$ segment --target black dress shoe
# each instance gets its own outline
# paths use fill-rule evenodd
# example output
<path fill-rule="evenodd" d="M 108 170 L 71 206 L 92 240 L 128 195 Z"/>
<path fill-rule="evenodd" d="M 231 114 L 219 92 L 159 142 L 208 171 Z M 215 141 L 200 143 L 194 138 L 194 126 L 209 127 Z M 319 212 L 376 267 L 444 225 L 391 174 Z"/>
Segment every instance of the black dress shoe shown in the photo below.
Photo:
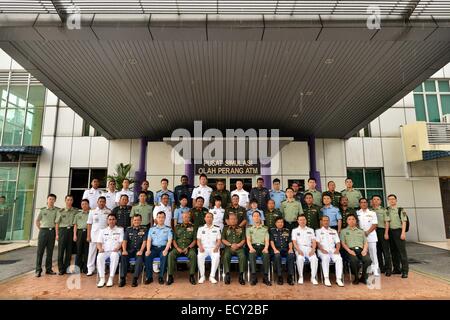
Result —
<path fill-rule="evenodd" d="M 268 276 L 264 276 L 263 281 L 264 284 L 268 286 L 272 286 L 272 284 L 270 280 L 269 281 Z"/>
<path fill-rule="evenodd" d="M 245 281 L 243 273 L 240 273 L 239 278 L 239 282 L 241 285 L 245 285 Z"/>
<path fill-rule="evenodd" d="M 282 276 L 278 276 L 278 279 L 277 284 L 279 285 L 283 285 L 283 277 Z"/>
<path fill-rule="evenodd" d="M 124 287 L 126 283 L 126 282 L 125 278 L 121 278 L 119 282 L 119 287 Z"/>
<path fill-rule="evenodd" d="M 168 285 L 171 285 L 174 281 L 174 279 L 172 275 L 170 275 L 169 274 L 168 279 L 166 284 Z"/>
<path fill-rule="evenodd" d="M 294 281 L 292 276 L 290 274 L 287 279 L 288 284 L 290 285 L 294 285 Z"/>
<path fill-rule="evenodd" d="M 408 273 L 404 272 L 403 271 L 401 278 L 408 278 Z"/>
<path fill-rule="evenodd" d="M 352 283 L 354 285 L 358 285 L 359 284 L 359 280 L 357 276 L 356 275 Z"/>
<path fill-rule="evenodd" d="M 231 282 L 231 278 L 229 273 L 227 273 L 225 277 L 225 284 L 229 285 Z"/>
<path fill-rule="evenodd" d="M 50 270 L 46 271 L 46 274 L 51 275 L 56 275 L 56 271 L 55 273 L 53 270 Z"/>
<path fill-rule="evenodd" d="M 400 270 L 393 270 L 392 274 L 395 274 L 393 275 L 398 274 L 402 274 Z"/>
<path fill-rule="evenodd" d="M 158 278 L 158 282 L 160 285 L 164 284 L 164 279 L 161 277 Z"/>
<path fill-rule="evenodd" d="M 41 275 L 42 271 L 39 271 L 35 272 L 35 277 L 41 277 Z"/>
<path fill-rule="evenodd" d="M 392 274 L 392 272 L 390 271 L 386 271 L 385 274 L 386 277 L 390 277 Z"/>
<path fill-rule="evenodd" d="M 153 278 L 151 276 L 149 279 L 148 277 L 145 281 L 146 286 L 147 285 L 153 282 Z"/>
<path fill-rule="evenodd" d="M 253 274 L 252 273 L 251 278 L 250 284 L 253 286 L 257 284 L 257 278 L 255 274 Z"/>
<path fill-rule="evenodd" d="M 360 283 L 366 284 L 367 282 L 365 276 L 361 276 L 361 278 L 359 280 Z"/>
<path fill-rule="evenodd" d="M 58 275 L 63 275 L 66 273 L 62 271 L 60 271 L 59 270 Z"/>
<path fill-rule="evenodd" d="M 189 280 L 192 285 L 196 285 L 196 280 L 194 275 L 190 275 Z"/>
<path fill-rule="evenodd" d="M 137 278 L 133 278 L 132 285 L 132 287 L 137 287 L 138 285 L 138 279 Z"/>

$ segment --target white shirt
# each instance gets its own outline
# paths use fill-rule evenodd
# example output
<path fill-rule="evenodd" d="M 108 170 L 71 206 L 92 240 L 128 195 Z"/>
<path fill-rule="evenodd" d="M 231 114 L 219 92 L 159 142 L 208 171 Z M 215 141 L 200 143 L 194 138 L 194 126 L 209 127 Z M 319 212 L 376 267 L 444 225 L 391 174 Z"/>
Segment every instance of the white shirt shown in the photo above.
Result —
<path fill-rule="evenodd" d="M 216 226 L 212 225 L 209 228 L 206 223 L 204 226 L 200 227 L 199 228 L 197 232 L 197 237 L 201 242 L 202 246 L 206 249 L 213 249 L 216 245 L 216 241 L 221 239 L 221 235 L 220 228 Z"/>
<path fill-rule="evenodd" d="M 122 244 L 124 237 L 124 233 L 123 228 L 116 226 L 114 228 L 110 228 L 109 226 L 99 231 L 99 236 L 97 242 L 102 244 L 104 252 L 111 252 Z"/>
<path fill-rule="evenodd" d="M 208 208 L 209 206 L 210 200 L 210 196 L 213 190 L 212 189 L 212 188 L 206 185 L 204 186 L 198 185 L 200 186 L 195 187 L 193 190 L 191 198 L 195 200 L 196 198 L 201 196 L 202 197 L 204 198 L 204 203 L 203 207 Z"/>
<path fill-rule="evenodd" d="M 90 189 L 84 191 L 82 199 L 86 199 L 89 201 L 89 205 L 91 209 L 93 209 L 97 208 L 97 204 L 98 198 L 102 195 L 102 191 L 99 189 L 90 188 Z"/>
<path fill-rule="evenodd" d="M 231 192 L 231 197 L 236 194 L 237 195 L 239 196 L 239 205 L 245 208 L 248 208 L 249 198 L 249 193 L 243 189 L 239 190 L 235 190 Z"/>
<path fill-rule="evenodd" d="M 300 226 L 292 230 L 292 232 L 291 237 L 292 241 L 296 241 L 298 246 L 312 247 L 313 241 L 314 240 L 316 239 L 314 234 L 314 230 L 313 229 L 306 226 L 302 229 Z"/>
<path fill-rule="evenodd" d="M 365 210 L 361 209 L 357 211 L 357 214 L 360 228 L 365 231 L 369 230 L 372 225 L 374 224 L 378 224 L 377 216 L 376 212 L 375 212 L 368 209 Z M 367 235 L 367 241 L 370 242 L 377 242 L 377 238 L 376 229 Z"/>
<path fill-rule="evenodd" d="M 92 242 L 96 242 L 101 230 L 107 227 L 107 215 L 112 212 L 110 210 L 106 208 L 103 209 L 97 208 L 93 209 L 92 208 L 89 212 L 87 223 L 91 225 L 91 240 Z"/>
<path fill-rule="evenodd" d="M 170 228 L 171 227 L 172 213 L 172 209 L 170 205 L 170 203 L 168 206 L 164 206 L 163 204 L 158 205 L 160 206 L 155 206 L 154 210 L 153 211 L 153 220 L 156 221 L 157 213 L 162 211 L 165 212 L 165 220 L 164 224 Z"/>
<path fill-rule="evenodd" d="M 318 229 L 315 231 L 316 241 L 320 243 L 320 244 L 324 250 L 328 251 L 328 253 L 333 253 L 336 249 L 336 244 L 341 242 L 338 233 L 335 229 L 328 227 L 330 228 L 321 227 L 323 228 Z"/>
<path fill-rule="evenodd" d="M 128 196 L 128 204 L 126 205 L 132 205 L 134 201 L 134 193 L 128 189 L 128 190 L 123 189 L 120 191 L 116 192 L 116 195 L 115 202 L 118 203 L 120 202 L 120 196 L 124 194 Z"/>
<path fill-rule="evenodd" d="M 223 219 L 225 210 L 221 207 L 218 208 L 216 207 L 213 208 L 208 211 L 213 214 L 213 225 L 218 226 L 220 229 L 222 231 L 224 227 Z"/>
<path fill-rule="evenodd" d="M 108 191 L 103 192 L 102 195 L 103 196 L 106 198 L 106 207 L 111 210 L 112 210 L 117 206 L 115 200 L 116 202 L 116 197 L 117 191 L 112 192 L 108 190 Z"/>

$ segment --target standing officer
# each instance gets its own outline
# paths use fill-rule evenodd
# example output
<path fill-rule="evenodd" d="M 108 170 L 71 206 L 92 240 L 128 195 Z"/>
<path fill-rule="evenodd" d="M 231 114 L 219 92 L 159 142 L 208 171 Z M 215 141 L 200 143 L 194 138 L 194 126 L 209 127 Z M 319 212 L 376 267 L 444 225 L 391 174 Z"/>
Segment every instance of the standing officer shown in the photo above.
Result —
<path fill-rule="evenodd" d="M 192 207 L 192 198 L 193 186 L 189 184 L 189 179 L 187 175 L 182 175 L 181 178 L 181 184 L 175 187 L 174 192 L 175 207 L 180 207 L 180 204 L 181 196 L 185 195 L 187 197 L 188 201 L 187 206 Z"/>
<path fill-rule="evenodd" d="M 309 178 L 308 181 L 308 188 L 305 192 L 305 193 L 309 193 L 313 195 L 314 200 L 314 204 L 318 206 L 322 206 L 322 193 L 318 190 L 316 189 L 317 183 L 315 178 Z"/>
<path fill-rule="evenodd" d="M 258 209 L 258 204 L 256 199 L 252 199 L 250 202 L 250 208 L 251 209 L 247 210 L 247 222 L 246 226 L 248 227 L 253 224 L 252 216 L 254 211 L 258 211 L 260 215 L 260 219 L 262 220 L 262 223 L 264 223 L 265 218 L 262 210 Z"/>
<path fill-rule="evenodd" d="M 325 215 L 322 219 L 322 228 L 315 231 L 318 248 L 318 255 L 322 263 L 322 268 L 325 280 L 324 281 L 325 286 L 331 286 L 331 283 L 329 279 L 329 266 L 330 260 L 335 263 L 336 275 L 336 282 L 338 286 L 343 287 L 342 277 L 343 273 L 343 263 L 342 258 L 340 254 L 340 239 L 337 231 L 329 227 L 329 217 Z"/>
<path fill-rule="evenodd" d="M 362 196 L 361 192 L 358 190 L 353 188 L 353 182 L 351 178 L 347 178 L 345 181 L 346 189 L 342 190 L 341 192 L 342 196 L 346 196 L 348 199 L 348 205 L 350 208 L 357 209 L 359 205 L 359 199 L 363 197 Z"/>
<path fill-rule="evenodd" d="M 298 226 L 297 219 L 299 215 L 303 214 L 303 209 L 301 203 L 294 198 L 294 192 L 292 188 L 286 188 L 286 195 L 287 199 L 281 203 L 281 207 L 280 210 L 284 218 L 285 222 L 285 227 L 291 230 Z"/>
<path fill-rule="evenodd" d="M 163 178 L 162 180 L 161 178 L 161 189 L 156 192 L 155 199 L 155 205 L 158 206 L 162 201 L 162 195 L 167 194 L 169 198 L 169 206 L 172 208 L 175 202 L 174 193 L 170 190 L 168 188 L 168 184 L 169 182 L 167 178 Z M 166 220 L 167 218 L 167 211 L 166 213 Z M 156 214 L 154 214 L 154 219 L 156 216 Z"/>
<path fill-rule="evenodd" d="M 120 257 L 119 251 L 122 247 L 124 236 L 124 232 L 123 228 L 116 226 L 116 219 L 115 214 L 109 213 L 107 219 L 108 223 L 108 227 L 100 230 L 99 236 L 97 240 L 98 257 L 97 258 L 97 268 L 100 280 L 97 285 L 98 289 L 105 285 L 105 265 L 108 258 L 110 259 L 109 269 L 110 273 L 106 286 L 109 287 L 113 286 L 113 279 L 116 272 Z"/>
<path fill-rule="evenodd" d="M 339 214 L 340 212 L 342 218 L 341 229 L 343 229 L 347 227 L 347 221 L 346 217 L 351 214 L 356 216 L 356 210 L 353 208 L 348 207 L 348 200 L 347 196 L 341 196 L 339 202 Z"/>
<path fill-rule="evenodd" d="M 306 218 L 303 214 L 298 217 L 298 227 L 292 230 L 291 238 L 296 252 L 297 267 L 299 276 L 298 284 L 303 284 L 303 272 L 304 264 L 305 260 L 310 262 L 311 272 L 311 283 L 316 286 L 318 283 L 316 279 L 318 264 L 318 260 L 315 253 L 316 247 L 316 241 L 314 233 L 314 230 L 306 226 Z"/>
<path fill-rule="evenodd" d="M 154 205 L 154 195 L 152 191 L 150 190 L 149 189 L 149 182 L 148 180 L 144 180 L 141 185 L 141 190 L 139 194 L 136 191 L 134 194 L 134 203 L 136 204 L 140 202 L 140 201 L 139 197 L 142 192 L 144 192 L 146 196 L 146 203 L 153 207 Z M 144 221 L 144 216 L 143 219 Z"/>
<path fill-rule="evenodd" d="M 153 225 L 153 201 L 150 205 L 147 200 L 147 194 L 144 190 L 139 193 L 138 200 L 139 198 L 139 203 L 135 205 L 131 208 L 130 215 L 131 220 L 132 222 L 134 216 L 137 215 L 137 214 L 141 216 L 141 224 L 146 227 L 149 228 Z"/>
<path fill-rule="evenodd" d="M 208 211 L 208 209 L 204 207 L 204 198 L 200 196 L 194 200 L 195 202 L 195 207 L 190 210 L 190 219 L 191 223 L 194 225 L 195 233 L 199 227 L 204 224 L 205 219 L 204 221 L 205 216 Z"/>
<path fill-rule="evenodd" d="M 198 260 L 198 266 L 200 275 L 199 284 L 204 283 L 205 279 L 205 260 L 208 255 L 211 259 L 211 270 L 209 280 L 212 284 L 216 284 L 217 280 L 215 279 L 215 275 L 217 271 L 220 261 L 221 232 L 219 227 L 213 225 L 213 215 L 211 212 L 207 212 L 205 216 L 205 224 L 199 228 L 197 232 Z"/>
<path fill-rule="evenodd" d="M 73 224 L 75 215 L 78 213 L 78 209 L 73 208 L 73 195 L 66 195 L 65 200 L 65 208 L 59 209 L 56 216 L 55 223 L 56 240 L 58 240 L 58 265 L 59 275 L 64 275 L 69 267 L 72 255 L 73 235 Z"/>
<path fill-rule="evenodd" d="M 227 220 L 228 220 L 229 213 L 231 213 L 232 212 L 236 214 L 238 221 L 238 225 L 243 228 L 246 226 L 247 221 L 246 208 L 243 207 L 239 205 L 239 196 L 234 194 L 231 198 L 231 206 L 225 209 L 224 220 L 224 224 L 226 225 L 228 224 Z"/>
<path fill-rule="evenodd" d="M 403 208 L 397 207 L 397 196 L 391 193 L 388 197 L 389 206 L 387 209 L 387 217 L 385 226 L 389 231 L 389 238 L 391 247 L 393 266 L 393 274 L 402 274 L 402 278 L 408 278 L 409 267 L 405 243 L 406 237 L 406 231 L 408 220 L 407 214 Z M 400 268 L 400 261 L 401 263 L 401 271 Z"/>
<path fill-rule="evenodd" d="M 132 226 L 126 228 L 122 245 L 122 253 L 120 261 L 120 278 L 119 287 L 125 286 L 126 282 L 126 276 L 128 271 L 130 258 L 135 258 L 135 268 L 133 277 L 132 286 L 136 287 L 138 283 L 138 279 L 142 271 L 142 266 L 144 262 L 144 252 L 146 247 L 147 233 L 147 227 L 142 224 L 142 217 L 137 213 L 132 220 Z"/>
<path fill-rule="evenodd" d="M 264 224 L 268 227 L 269 231 L 270 229 L 275 227 L 275 223 L 276 219 L 280 217 L 283 218 L 282 214 L 280 210 L 275 208 L 275 202 L 272 198 L 267 201 L 267 208 L 265 212 L 264 213 L 264 218 L 265 216 Z"/>
<path fill-rule="evenodd" d="M 357 211 L 359 226 L 364 231 L 367 238 L 369 254 L 372 261 L 372 269 L 375 276 L 380 276 L 377 255 L 377 240 L 378 242 L 376 231 L 378 223 L 377 216 L 375 212 L 368 209 L 368 203 L 367 199 L 363 197 L 359 201 L 359 205 L 361 209 Z"/>
<path fill-rule="evenodd" d="M 335 207 L 331 204 L 331 198 L 329 195 L 325 194 L 323 197 L 322 201 L 324 205 L 321 209 L 322 216 L 328 216 L 330 220 L 330 227 L 338 231 L 338 233 L 340 232 L 342 225 L 342 218 L 340 214 L 339 209 Z"/>
<path fill-rule="evenodd" d="M 176 208 L 173 215 L 173 221 L 174 219 L 173 225 L 177 225 L 178 223 L 182 223 L 182 213 L 186 211 L 188 211 L 189 212 L 191 208 L 188 205 L 188 201 L 190 201 L 190 196 L 189 199 L 187 195 L 181 195 L 179 198 L 179 203 L 180 203 L 179 207 Z"/>
<path fill-rule="evenodd" d="M 145 262 L 146 266 L 146 284 L 150 284 L 153 280 L 152 267 L 154 259 L 158 257 L 160 259 L 159 274 L 158 280 L 160 284 L 164 284 L 164 274 L 166 270 L 166 264 L 170 247 L 171 247 L 173 236 L 172 231 L 169 227 L 165 225 L 165 211 L 160 211 L 156 217 L 156 225 L 148 231 L 147 241 L 146 260 Z"/>
<path fill-rule="evenodd" d="M 219 227 L 221 231 L 223 230 L 224 226 L 224 215 L 225 211 L 222 206 L 222 199 L 218 195 L 214 200 L 215 203 L 213 208 L 209 209 L 209 212 L 213 214 L 213 223 L 214 225 Z"/>
<path fill-rule="evenodd" d="M 122 195 L 127 195 L 128 199 L 127 205 L 131 206 L 133 204 L 134 200 L 134 194 L 129 188 L 130 184 L 130 180 L 127 178 L 125 178 L 122 182 L 122 190 L 118 191 L 116 194 L 116 204 L 119 205 Z"/>
<path fill-rule="evenodd" d="M 86 198 L 81 201 L 81 210 L 75 215 L 74 220 L 74 230 L 73 241 L 76 242 L 77 253 L 76 256 L 76 263 L 81 273 L 87 273 L 87 264 L 89 245 L 87 241 L 87 222 L 89 214 L 89 202 Z"/>
<path fill-rule="evenodd" d="M 308 192 L 304 194 L 304 200 L 305 204 L 303 207 L 303 212 L 307 220 L 307 226 L 313 229 L 314 230 L 316 230 L 320 228 L 320 222 L 322 215 L 321 208 L 318 206 L 314 204 L 314 199 L 312 194 Z"/>
<path fill-rule="evenodd" d="M 332 201 L 332 205 L 336 207 L 339 207 L 339 201 L 342 194 L 339 192 L 334 189 L 336 189 L 336 185 L 334 181 L 329 181 L 327 185 L 328 186 L 328 190 L 323 193 L 322 196 L 325 194 L 329 195 L 331 197 Z"/>
<path fill-rule="evenodd" d="M 223 260 L 225 276 L 225 284 L 230 284 L 231 280 L 230 275 L 230 269 L 231 259 L 233 255 L 238 256 L 239 268 L 239 282 L 241 285 L 245 285 L 244 274 L 246 270 L 247 264 L 247 258 L 245 252 L 244 246 L 246 241 L 244 228 L 239 226 L 238 224 L 237 214 L 233 212 L 230 212 L 228 218 L 228 225 L 223 228 L 222 235 L 222 242 L 225 247 L 223 256 Z"/>
<path fill-rule="evenodd" d="M 103 195 L 106 199 L 106 207 L 110 210 L 112 210 L 117 206 L 116 201 L 116 197 L 117 193 L 116 188 L 116 184 L 115 180 L 109 180 L 108 185 L 108 189 L 107 191 L 102 193 L 102 197 Z"/>
<path fill-rule="evenodd" d="M 212 192 L 212 188 L 207 185 L 208 180 L 206 175 L 205 174 L 201 174 L 199 178 L 199 186 L 198 186 L 193 189 L 191 198 L 193 199 L 197 199 L 198 197 L 202 197 L 204 200 L 203 207 L 208 208 L 210 204 L 210 197 Z"/>
<path fill-rule="evenodd" d="M 95 269 L 95 264 L 97 252 L 97 241 L 100 235 L 102 229 L 106 228 L 108 224 L 108 215 L 112 212 L 106 208 L 106 198 L 102 196 L 97 199 L 97 207 L 90 210 L 87 223 L 87 240 L 89 243 L 89 249 L 87 265 L 88 271 L 87 276 L 92 276 Z"/>
<path fill-rule="evenodd" d="M 153 210 L 153 221 L 155 221 L 158 213 L 162 211 L 165 212 L 165 225 L 169 227 L 169 228 L 173 228 L 174 225 L 172 219 L 172 207 L 170 204 L 170 198 L 169 194 L 164 194 L 161 196 L 161 200 L 160 205 L 155 206 Z"/>
<path fill-rule="evenodd" d="M 235 190 L 231 192 L 231 196 L 238 195 L 239 197 L 239 205 L 247 209 L 249 205 L 249 193 L 245 190 L 243 188 L 244 184 L 242 179 L 237 179 L 236 182 L 236 188 Z"/>
<path fill-rule="evenodd" d="M 195 277 L 196 263 L 197 262 L 196 253 L 194 248 L 196 244 L 196 230 L 194 229 L 194 225 L 190 223 L 190 216 L 189 212 L 183 212 L 182 216 L 183 218 L 183 223 L 177 225 L 174 230 L 174 238 L 172 242 L 173 248 L 169 254 L 168 259 L 168 278 L 167 285 L 171 285 L 174 281 L 173 275 L 176 267 L 177 259 L 180 256 L 184 256 L 188 257 L 190 266 L 189 267 L 190 280 L 191 284 L 195 285 L 196 283 Z"/>
<path fill-rule="evenodd" d="M 0 240 L 6 240 L 6 236 L 10 211 L 10 209 L 6 203 L 6 197 L 4 196 L 0 196 Z"/>
<path fill-rule="evenodd" d="M 217 179 L 216 182 L 216 190 L 212 191 L 210 198 L 210 207 L 214 207 L 214 199 L 218 196 L 220 196 L 222 200 L 222 208 L 226 209 L 227 207 L 231 205 L 231 196 L 230 191 L 226 190 L 225 187 L 225 183 L 223 179 Z"/>
<path fill-rule="evenodd" d="M 378 195 L 373 195 L 371 201 L 372 199 L 372 209 L 375 213 L 376 211 L 378 224 L 376 231 L 378 240 L 377 245 L 377 254 L 378 262 L 380 266 L 380 271 L 388 277 L 392 275 L 392 265 L 390 248 L 389 243 L 388 229 L 385 228 L 386 220 L 388 221 L 391 219 L 386 219 L 387 214 L 387 210 L 381 206 L 381 197 Z"/>
<path fill-rule="evenodd" d="M 251 189 L 249 196 L 249 199 L 256 199 L 258 206 L 259 209 L 264 210 L 267 208 L 267 202 L 270 198 L 270 193 L 268 189 L 264 187 L 264 179 L 261 177 L 257 179 L 257 186 Z"/>
<path fill-rule="evenodd" d="M 291 185 L 293 191 L 294 196 L 293 194 L 294 199 L 302 204 L 303 204 L 304 199 L 303 198 L 303 194 L 300 190 L 300 186 L 298 182 L 293 182 Z"/>
<path fill-rule="evenodd" d="M 121 227 L 125 230 L 129 225 L 130 227 L 130 215 L 132 207 L 128 205 L 129 201 L 128 195 L 124 194 L 122 194 L 119 201 L 119 205 L 112 210 L 112 213 L 116 216 L 117 222 L 117 226 Z"/>
<path fill-rule="evenodd" d="M 294 285 L 293 277 L 294 275 L 294 267 L 295 255 L 293 251 L 293 245 L 291 241 L 291 237 L 290 230 L 284 227 L 284 221 L 282 217 L 278 217 L 275 222 L 275 227 L 270 229 L 270 244 L 273 251 L 273 258 L 278 278 L 277 284 L 281 285 L 283 284 L 282 269 L 281 258 L 286 256 L 287 260 L 288 274 L 287 281 L 289 285 Z"/>
<path fill-rule="evenodd" d="M 45 251 L 46 253 L 46 260 L 45 264 L 46 270 L 46 274 L 53 275 L 57 274 L 52 270 L 52 258 L 55 241 L 55 222 L 57 211 L 60 209 L 54 206 L 56 199 L 56 195 L 50 193 L 47 197 L 47 206 L 40 209 L 40 211 L 36 220 L 36 226 L 39 230 L 35 273 L 36 277 L 40 277 L 42 272 L 42 260 Z"/>
<path fill-rule="evenodd" d="M 256 285 L 257 281 L 256 272 L 256 257 L 261 256 L 263 260 L 263 272 L 264 274 L 263 283 L 268 286 L 272 285 L 268 277 L 269 269 L 270 265 L 269 244 L 269 237 L 268 228 L 263 225 L 258 211 L 254 211 L 252 216 L 253 220 L 253 225 L 246 229 L 246 233 L 247 245 L 249 249 L 249 257 L 251 276 L 251 285 Z"/>
<path fill-rule="evenodd" d="M 347 215 L 347 227 L 341 231 L 340 236 L 341 244 L 346 252 L 348 258 L 350 262 L 351 270 L 354 276 L 353 284 L 357 284 L 361 282 L 365 284 L 367 279 L 367 269 L 372 263 L 370 258 L 368 254 L 368 244 L 366 236 L 363 230 L 357 227 L 357 221 L 355 215 Z M 359 268 L 359 262 L 361 261 L 363 265 L 362 270 L 362 276 L 358 280 Z"/>
<path fill-rule="evenodd" d="M 269 195 L 272 200 L 274 200 L 275 204 L 275 208 L 279 209 L 281 206 L 281 202 L 285 200 L 286 198 L 285 192 L 282 190 L 281 189 L 280 179 L 276 178 L 273 181 L 272 186 L 273 184 L 273 188 L 274 189 L 270 190 Z"/>
<path fill-rule="evenodd" d="M 88 199 L 89 201 L 89 205 L 91 209 L 95 209 L 97 207 L 97 203 L 98 199 L 102 194 L 102 192 L 99 188 L 99 183 L 100 185 L 99 179 L 96 178 L 92 179 L 91 184 L 92 188 L 89 189 L 84 191 L 82 199 Z"/>

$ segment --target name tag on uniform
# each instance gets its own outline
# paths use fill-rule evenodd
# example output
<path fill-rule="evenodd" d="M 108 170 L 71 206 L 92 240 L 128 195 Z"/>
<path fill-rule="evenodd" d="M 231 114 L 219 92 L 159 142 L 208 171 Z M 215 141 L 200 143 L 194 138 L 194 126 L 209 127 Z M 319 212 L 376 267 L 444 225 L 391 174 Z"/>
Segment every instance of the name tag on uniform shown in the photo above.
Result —
<path fill-rule="evenodd" d="M 202 231 L 202 234 L 206 234 L 206 232 L 204 231 Z"/>

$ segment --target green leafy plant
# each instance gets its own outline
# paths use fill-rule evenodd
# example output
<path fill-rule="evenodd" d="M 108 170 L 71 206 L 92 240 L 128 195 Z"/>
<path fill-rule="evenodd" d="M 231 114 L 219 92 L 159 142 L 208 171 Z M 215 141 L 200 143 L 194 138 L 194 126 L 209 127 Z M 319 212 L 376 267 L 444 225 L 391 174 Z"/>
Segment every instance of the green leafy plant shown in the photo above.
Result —
<path fill-rule="evenodd" d="M 128 177 L 128 175 L 131 170 L 131 164 L 126 164 L 120 163 L 115 167 L 116 173 L 113 175 L 108 175 L 108 182 L 109 180 L 113 180 L 116 182 L 116 186 L 117 190 L 121 190 L 123 188 L 122 184 L 124 179 Z M 134 179 L 130 178 L 128 178 L 130 181 L 130 185 L 134 183 Z"/>

